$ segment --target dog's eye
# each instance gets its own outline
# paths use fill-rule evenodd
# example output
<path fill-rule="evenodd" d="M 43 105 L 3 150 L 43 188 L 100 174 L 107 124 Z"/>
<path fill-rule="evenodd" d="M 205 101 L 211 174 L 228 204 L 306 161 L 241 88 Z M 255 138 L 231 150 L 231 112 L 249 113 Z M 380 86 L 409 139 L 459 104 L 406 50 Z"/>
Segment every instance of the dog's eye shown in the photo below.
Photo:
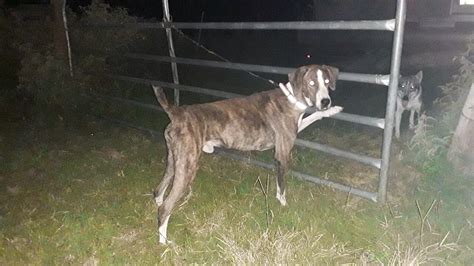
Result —
<path fill-rule="evenodd" d="M 328 81 L 330 80 L 326 79 L 324 80 L 325 84 L 328 84 L 330 82 Z"/>
<path fill-rule="evenodd" d="M 308 83 L 312 86 L 316 85 L 314 84 L 316 83 L 312 80 Z"/>

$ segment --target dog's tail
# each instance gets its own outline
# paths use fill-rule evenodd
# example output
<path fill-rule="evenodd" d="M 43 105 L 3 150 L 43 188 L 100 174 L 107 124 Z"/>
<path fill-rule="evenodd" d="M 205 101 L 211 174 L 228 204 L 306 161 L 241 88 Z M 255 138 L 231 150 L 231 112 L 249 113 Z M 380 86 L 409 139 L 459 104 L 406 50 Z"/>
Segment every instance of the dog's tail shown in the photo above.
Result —
<path fill-rule="evenodd" d="M 158 86 L 152 85 L 153 90 L 156 98 L 159 103 L 162 107 L 165 112 L 170 116 L 172 113 L 173 106 L 169 103 L 163 90 L 164 89 Z"/>

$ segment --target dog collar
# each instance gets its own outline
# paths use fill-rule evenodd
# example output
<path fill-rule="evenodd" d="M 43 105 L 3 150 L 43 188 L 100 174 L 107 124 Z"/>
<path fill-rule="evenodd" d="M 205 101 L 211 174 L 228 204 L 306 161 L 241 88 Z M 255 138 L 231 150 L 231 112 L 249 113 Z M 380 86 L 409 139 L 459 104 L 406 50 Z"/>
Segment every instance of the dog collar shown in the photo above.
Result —
<path fill-rule="evenodd" d="M 285 85 L 279 82 L 279 87 L 281 90 L 285 95 L 290 103 L 294 105 L 295 109 L 297 109 L 303 111 L 307 109 L 309 107 L 305 104 L 297 100 L 294 95 L 293 89 L 290 82 L 289 82 Z"/>

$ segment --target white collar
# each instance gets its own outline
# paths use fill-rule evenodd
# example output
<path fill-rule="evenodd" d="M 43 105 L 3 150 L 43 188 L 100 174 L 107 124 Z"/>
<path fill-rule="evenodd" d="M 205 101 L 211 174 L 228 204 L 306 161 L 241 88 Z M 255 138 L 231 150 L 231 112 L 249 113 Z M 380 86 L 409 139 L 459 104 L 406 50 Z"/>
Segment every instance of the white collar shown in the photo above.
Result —
<path fill-rule="evenodd" d="M 279 82 L 279 86 L 282 91 L 285 95 L 290 103 L 294 104 L 295 109 L 302 111 L 306 110 L 309 107 L 306 104 L 297 100 L 294 95 L 293 89 L 290 82 L 289 82 L 285 85 Z"/>

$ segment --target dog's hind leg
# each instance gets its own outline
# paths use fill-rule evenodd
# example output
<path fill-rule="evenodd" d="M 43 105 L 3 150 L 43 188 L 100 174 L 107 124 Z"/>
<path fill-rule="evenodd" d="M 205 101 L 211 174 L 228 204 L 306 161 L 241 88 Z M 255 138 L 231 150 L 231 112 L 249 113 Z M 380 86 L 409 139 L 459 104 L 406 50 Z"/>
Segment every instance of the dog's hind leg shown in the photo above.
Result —
<path fill-rule="evenodd" d="M 169 136 L 168 132 L 165 132 L 166 143 L 168 148 L 167 160 L 167 164 L 164 176 L 163 176 L 162 180 L 157 187 L 154 192 L 154 195 L 155 201 L 158 206 L 158 207 L 162 205 L 164 197 L 164 195 L 169 185 L 172 181 L 174 176 L 175 167 L 175 163 L 173 154 L 173 150 L 171 146 L 173 142 Z"/>
<path fill-rule="evenodd" d="M 194 179 L 197 169 L 197 164 L 199 156 L 199 152 L 196 146 L 196 148 L 185 151 L 178 152 L 174 152 L 176 161 L 175 164 L 175 173 L 171 190 L 161 206 L 158 209 L 158 222 L 159 226 L 158 230 L 159 234 L 159 241 L 161 244 L 165 244 L 169 242 L 167 236 L 167 229 L 170 216 L 178 201 L 184 196 L 186 189 Z"/>
<path fill-rule="evenodd" d="M 158 207 L 162 205 L 164 197 L 165 192 L 169 185 L 172 181 L 174 176 L 174 158 L 172 153 L 171 150 L 168 150 L 167 165 L 164 176 L 154 192 L 154 195 L 155 201 L 158 206 Z"/>

